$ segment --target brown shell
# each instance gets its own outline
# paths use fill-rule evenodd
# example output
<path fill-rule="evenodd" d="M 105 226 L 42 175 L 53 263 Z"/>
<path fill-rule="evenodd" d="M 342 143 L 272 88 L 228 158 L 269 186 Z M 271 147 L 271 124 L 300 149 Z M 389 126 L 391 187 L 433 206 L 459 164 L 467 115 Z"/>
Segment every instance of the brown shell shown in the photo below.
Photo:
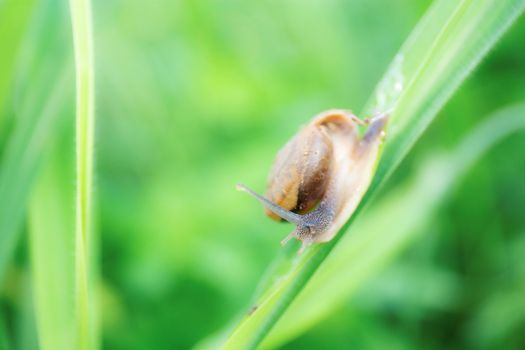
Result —
<path fill-rule="evenodd" d="M 312 210 L 324 196 L 329 183 L 331 169 L 334 165 L 333 157 L 334 147 L 331 134 L 340 133 L 351 142 L 357 138 L 355 123 L 348 116 L 346 111 L 332 110 L 323 113 L 316 117 L 308 125 L 303 128 L 279 151 L 275 160 L 269 177 L 266 197 L 287 210 L 302 214 Z M 266 214 L 274 220 L 281 221 L 280 217 L 266 208 Z"/>

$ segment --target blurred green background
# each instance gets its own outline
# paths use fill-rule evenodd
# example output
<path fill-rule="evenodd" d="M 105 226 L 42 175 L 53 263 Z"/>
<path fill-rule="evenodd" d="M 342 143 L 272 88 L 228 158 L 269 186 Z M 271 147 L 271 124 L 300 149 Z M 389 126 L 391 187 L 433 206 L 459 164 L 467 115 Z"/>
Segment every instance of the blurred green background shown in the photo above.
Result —
<path fill-rule="evenodd" d="M 104 349 L 186 349 L 225 327 L 239 313 L 245 311 L 258 281 L 279 248 L 279 242 L 292 227 L 267 220 L 257 202 L 235 191 L 235 183 L 243 182 L 262 192 L 275 153 L 288 138 L 315 114 L 328 108 L 350 108 L 358 113 L 402 43 L 431 2 L 418 0 L 293 0 L 287 1 L 195 0 L 181 1 L 93 0 L 96 55 L 96 205 L 101 332 Z M 433 214 L 424 232 L 387 267 L 335 313 L 302 336 L 285 345 L 284 349 L 525 349 L 525 134 L 521 131 L 490 151 L 469 173 Z M 14 168 L 7 160 L 11 140 L 21 133 L 19 149 L 29 150 L 34 163 L 25 176 L 12 178 L 8 185 L 27 187 L 12 198 L 38 207 L 38 196 L 62 203 L 64 225 L 74 226 L 74 92 L 70 20 L 66 1 L 39 0 L 4 0 L 0 2 L 0 153 L 4 175 Z M 447 105 L 376 199 L 410 178 L 434 150 L 451 149 L 473 127 L 492 112 L 507 105 L 525 100 L 525 18 L 521 18 Z M 2 200 L 0 209 L 20 234 L 0 286 L 0 320 L 13 348 L 39 348 L 32 293 L 30 231 L 37 220 L 25 211 L 16 214 L 8 201 Z M 33 189 L 49 180 L 59 185 L 65 197 L 59 198 Z M 73 254 L 72 235 L 60 242 Z M 43 124 L 44 111 L 54 106 Z M 48 217 L 58 216 L 51 205 Z"/>

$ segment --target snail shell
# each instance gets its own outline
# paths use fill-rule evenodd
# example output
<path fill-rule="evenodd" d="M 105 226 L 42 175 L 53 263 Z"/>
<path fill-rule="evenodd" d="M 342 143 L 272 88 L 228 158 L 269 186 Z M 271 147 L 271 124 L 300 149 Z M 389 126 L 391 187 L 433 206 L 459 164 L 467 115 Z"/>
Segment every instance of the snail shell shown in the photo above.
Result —
<path fill-rule="evenodd" d="M 300 252 L 313 243 L 330 241 L 354 211 L 369 185 L 373 172 L 387 119 L 386 114 L 375 117 L 365 123 L 346 110 L 329 110 L 318 115 L 295 135 L 278 153 L 269 176 L 266 197 L 261 196 L 243 185 L 238 185 L 238 189 L 248 192 L 266 206 L 266 215 L 275 220 L 285 220 L 293 223 L 298 227 L 281 242 L 285 244 L 290 238 L 297 238 L 303 242 Z M 358 132 L 358 125 L 369 123 L 368 129 L 361 138 Z"/>

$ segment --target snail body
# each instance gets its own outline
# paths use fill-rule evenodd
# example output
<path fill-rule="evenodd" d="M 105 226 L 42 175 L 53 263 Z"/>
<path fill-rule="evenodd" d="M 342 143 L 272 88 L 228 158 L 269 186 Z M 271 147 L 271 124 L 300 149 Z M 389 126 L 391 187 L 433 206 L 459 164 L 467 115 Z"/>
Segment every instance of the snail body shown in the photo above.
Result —
<path fill-rule="evenodd" d="M 370 182 L 387 117 L 383 115 L 373 118 L 369 121 L 362 121 L 346 110 L 329 110 L 318 115 L 307 125 L 300 130 L 278 153 L 269 176 L 266 197 L 260 195 L 243 185 L 238 185 L 238 189 L 247 192 L 264 204 L 267 216 L 275 220 L 285 220 L 295 224 L 296 228 L 281 242 L 284 244 L 294 237 L 302 241 L 300 252 L 313 243 L 330 241 L 355 209 Z M 370 124 L 362 138 L 359 136 L 358 125 Z"/>

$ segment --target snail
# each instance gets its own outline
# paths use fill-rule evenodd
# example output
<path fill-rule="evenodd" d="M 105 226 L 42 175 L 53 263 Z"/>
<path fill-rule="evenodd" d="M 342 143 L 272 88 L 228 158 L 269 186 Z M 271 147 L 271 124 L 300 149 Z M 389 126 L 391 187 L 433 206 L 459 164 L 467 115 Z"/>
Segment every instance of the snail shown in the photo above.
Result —
<path fill-rule="evenodd" d="M 316 115 L 310 123 L 301 129 L 278 153 L 269 176 L 266 197 L 260 195 L 244 185 L 238 184 L 237 189 L 246 192 L 262 203 L 265 207 L 267 216 L 278 221 L 284 220 L 296 225 L 295 229 L 280 243 L 284 245 L 292 238 L 302 240 L 299 255 L 311 244 L 330 241 L 352 214 L 360 200 L 369 186 L 376 163 L 379 148 L 384 137 L 384 131 L 388 118 L 386 114 L 379 115 L 368 120 L 362 120 L 345 110 L 329 110 Z M 360 137 L 358 125 L 368 125 L 365 133 Z"/>

